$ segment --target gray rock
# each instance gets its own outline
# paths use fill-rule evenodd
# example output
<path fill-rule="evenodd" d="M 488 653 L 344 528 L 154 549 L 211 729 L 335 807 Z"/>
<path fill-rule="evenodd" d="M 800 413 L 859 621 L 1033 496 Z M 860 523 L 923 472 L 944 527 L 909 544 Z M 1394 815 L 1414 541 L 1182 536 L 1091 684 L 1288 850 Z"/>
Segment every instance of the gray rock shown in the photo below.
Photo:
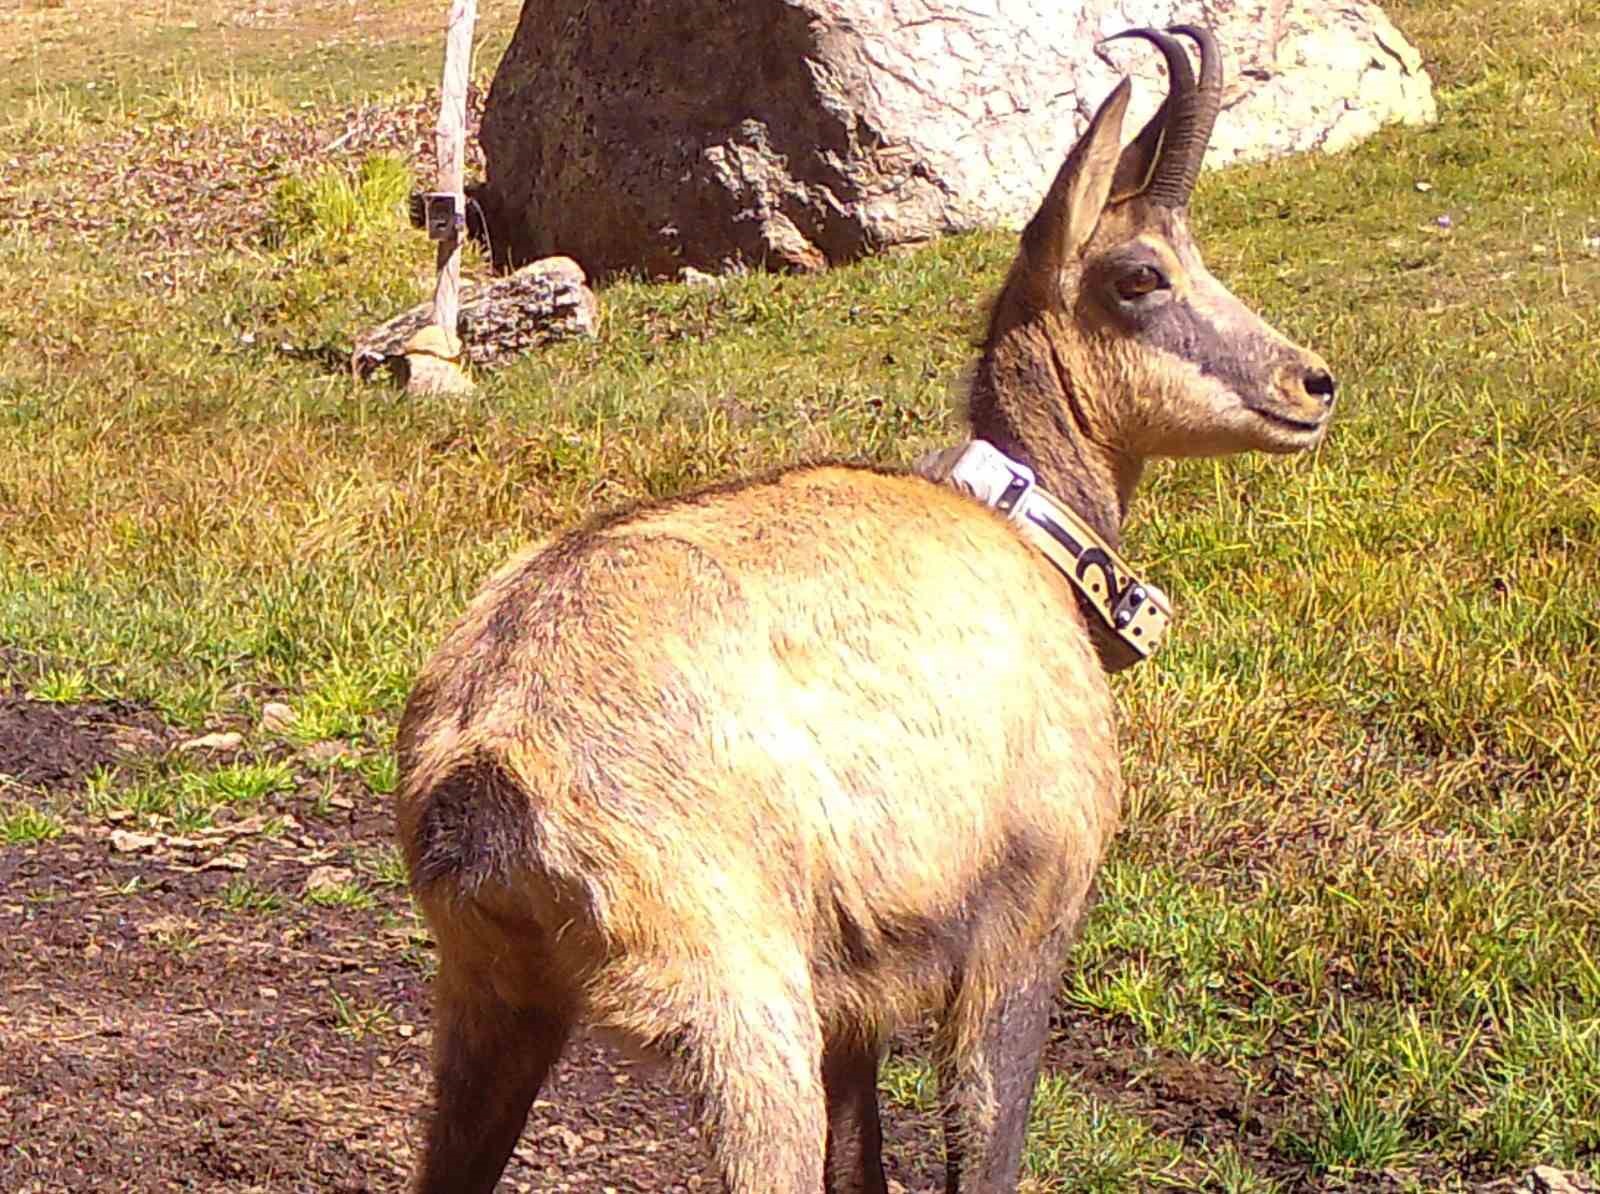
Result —
<path fill-rule="evenodd" d="M 960 6 L 925 0 L 639 0 L 622 16 L 584 0 L 530 1 L 493 81 L 481 132 L 488 180 L 476 190 L 498 262 L 510 265 L 555 252 L 571 254 L 593 275 L 633 269 L 670 278 L 686 267 L 719 272 L 736 263 L 813 270 L 890 246 L 981 226 L 1021 224 L 1095 106 L 1126 71 L 1143 80 L 1129 122 L 1146 117 L 1165 92 L 1158 55 L 1134 42 L 1096 50 L 1099 39 L 1133 25 L 1199 21 L 1213 27 L 1227 55 L 1228 89 L 1208 160 L 1211 165 L 1306 149 L 1341 150 L 1390 122 L 1431 122 L 1436 110 L 1420 57 L 1374 4 L 1359 0 L 966 0 Z"/>
<path fill-rule="evenodd" d="M 489 368 L 501 365 L 552 340 L 597 335 L 600 309 L 582 270 L 569 257 L 555 256 L 530 263 L 509 276 L 463 287 L 459 301 L 459 353 L 474 366 Z M 380 367 L 406 357 L 415 338 L 432 324 L 433 305 L 431 300 L 412 308 L 357 338 L 350 362 L 355 375 L 367 378 Z M 454 382 L 441 370 L 432 380 L 447 388 Z M 427 365 L 426 360 L 413 360 L 411 370 Z"/>

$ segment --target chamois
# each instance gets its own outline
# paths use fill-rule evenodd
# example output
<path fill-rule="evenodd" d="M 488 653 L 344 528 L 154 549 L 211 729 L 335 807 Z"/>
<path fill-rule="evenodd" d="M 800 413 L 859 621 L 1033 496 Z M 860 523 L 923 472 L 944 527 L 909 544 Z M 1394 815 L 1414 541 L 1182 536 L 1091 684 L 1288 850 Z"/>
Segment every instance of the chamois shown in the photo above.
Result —
<path fill-rule="evenodd" d="M 731 1194 L 885 1193 L 875 1076 L 888 1033 L 931 1013 L 951 1194 L 1013 1191 L 1053 993 L 1122 799 L 1109 670 L 1118 645 L 1092 606 L 1006 516 L 927 476 L 866 467 L 810 466 L 717 488 L 601 519 L 517 554 L 491 577 L 420 674 L 399 729 L 398 829 L 416 898 L 437 940 L 434 1107 L 413 1188 L 420 1194 L 491 1191 L 571 1030 L 580 1023 L 667 1061 L 704 1107 L 719 1174 Z M 1186 207 L 1220 102 L 1221 59 L 1204 29 L 1129 30 L 1164 54 L 1171 86 L 1163 106 L 1126 149 L 1120 139 L 1131 83 L 1125 77 L 1098 109 L 1031 221 L 997 302 L 969 398 L 971 433 L 1023 466 L 1113 548 L 1146 457 L 1307 449 L 1324 434 L 1335 384 L 1323 360 L 1274 331 L 1208 274 L 1187 229 Z M 1198 81 L 1182 36 L 1199 47 Z"/>

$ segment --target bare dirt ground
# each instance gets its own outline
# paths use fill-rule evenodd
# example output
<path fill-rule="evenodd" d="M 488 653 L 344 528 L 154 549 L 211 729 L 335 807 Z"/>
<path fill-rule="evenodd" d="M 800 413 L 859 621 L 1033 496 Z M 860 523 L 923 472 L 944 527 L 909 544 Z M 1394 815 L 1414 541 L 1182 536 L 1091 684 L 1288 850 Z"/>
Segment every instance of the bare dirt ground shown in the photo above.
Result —
<path fill-rule="evenodd" d="M 403 889 L 370 882 L 371 907 L 323 906 L 302 897 L 315 866 L 353 866 L 389 841 L 387 811 L 354 783 L 321 814 L 297 793 L 256 815 L 190 834 L 155 832 L 132 817 L 69 824 L 61 838 L 0 851 L 0 940 L 0 1188 L 7 1191 L 228 1189 L 233 1190 L 395 1190 L 403 1185 L 427 1090 L 426 939 L 419 937 Z M 581 1041 L 554 1082 L 506 1179 L 506 1189 L 655 1191 L 705 1188 L 694 1117 L 685 1104 L 648 1077 Z M 150 716 L 105 705 L 55 706 L 13 698 L 0 699 L 0 770 L 41 790 L 61 790 L 125 753 L 116 743 L 163 744 Z M 228 911 L 220 895 L 238 877 L 282 900 L 276 910 Z M 283 833 L 262 832 L 277 817 L 287 822 Z"/>
<path fill-rule="evenodd" d="M 56 804 L 67 827 L 55 840 L 0 848 L 0 1190 L 15 1192 L 120 1190 L 357 1191 L 402 1189 L 420 1128 L 427 1087 L 427 979 L 432 953 L 401 886 L 376 880 L 369 864 L 389 843 L 387 804 L 347 774 L 328 772 L 245 817 L 218 816 L 216 825 L 184 834 L 128 811 L 74 818 L 66 798 L 96 769 L 171 750 L 178 738 L 147 711 L 109 704 L 53 705 L 0 696 L 0 771 Z M 654 1073 L 580 1039 L 544 1092 L 501 1188 L 513 1190 L 652 1192 L 714 1189 L 693 1108 Z M 1048 1064 L 1169 1134 L 1233 1141 L 1260 1160 L 1270 1154 L 1271 1098 L 1247 1101 L 1235 1084 L 1177 1059 L 1152 1058 L 1109 1029 L 1062 1019 Z M 915 1192 L 935 1186 L 943 1165 L 931 1117 L 893 1108 L 888 1113 L 890 1171 L 896 1185 Z M 372 899 L 369 906 L 319 904 L 306 897 L 307 880 L 318 867 L 346 867 Z M 242 879 L 277 907 L 243 909 L 225 893 Z"/>

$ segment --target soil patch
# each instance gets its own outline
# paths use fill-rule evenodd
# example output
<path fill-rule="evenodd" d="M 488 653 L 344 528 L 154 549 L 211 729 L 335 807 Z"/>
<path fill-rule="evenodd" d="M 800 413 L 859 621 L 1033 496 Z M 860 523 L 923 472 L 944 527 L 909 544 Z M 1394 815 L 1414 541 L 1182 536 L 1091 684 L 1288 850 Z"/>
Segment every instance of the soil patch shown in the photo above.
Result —
<path fill-rule="evenodd" d="M 0 850 L 0 938 L 23 947 L 0 950 L 0 1187 L 11 1194 L 70 1191 L 398 1191 L 404 1188 L 427 1106 L 429 1033 L 427 987 L 433 953 L 402 888 L 380 882 L 372 861 L 390 842 L 386 802 L 342 782 L 333 791 L 344 808 L 286 795 L 253 818 L 182 836 L 145 823 L 73 824 L 55 841 Z M 696 1113 L 655 1067 L 639 1065 L 582 1036 L 574 1042 L 537 1104 L 500 1189 L 565 1194 L 610 1190 L 628 1194 L 717 1190 Z M 889 1111 L 890 1174 L 909 1191 L 931 1190 L 942 1163 L 929 1118 Z M 306 878 L 315 867 L 346 867 L 370 901 L 366 906 L 322 906 L 306 898 Z M 272 905 L 241 910 L 236 894 L 243 883 Z M 117 723 L 114 709 L 79 732 Z"/>
<path fill-rule="evenodd" d="M 0 778 L 25 787 L 53 790 L 78 785 L 99 770 L 112 767 L 130 755 L 162 750 L 172 738 L 171 731 L 150 713 L 122 703 L 53 704 L 16 696 L 0 696 Z"/>
<path fill-rule="evenodd" d="M 1235 1072 L 1175 1054 L 1150 1051 L 1130 1025 L 1072 1013 L 1058 1014 L 1045 1054 L 1044 1069 L 1072 1075 L 1075 1087 L 1147 1123 L 1158 1136 L 1179 1140 L 1189 1149 L 1234 1147 L 1260 1176 L 1276 1180 L 1288 1188 L 1303 1188 L 1309 1179 L 1304 1166 L 1279 1152 L 1274 1143 L 1279 1129 L 1295 1115 L 1288 1087 L 1272 1077 L 1251 1091 Z"/>

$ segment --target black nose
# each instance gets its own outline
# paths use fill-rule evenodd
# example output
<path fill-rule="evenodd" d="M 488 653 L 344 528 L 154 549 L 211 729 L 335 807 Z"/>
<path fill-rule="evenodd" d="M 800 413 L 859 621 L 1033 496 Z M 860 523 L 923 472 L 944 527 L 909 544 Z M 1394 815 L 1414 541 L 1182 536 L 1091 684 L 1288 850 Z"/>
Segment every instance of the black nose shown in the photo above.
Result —
<path fill-rule="evenodd" d="M 1336 383 L 1332 375 L 1325 370 L 1308 370 L 1304 377 L 1303 384 L 1307 393 L 1322 400 L 1324 406 L 1331 406 L 1334 400 Z"/>

